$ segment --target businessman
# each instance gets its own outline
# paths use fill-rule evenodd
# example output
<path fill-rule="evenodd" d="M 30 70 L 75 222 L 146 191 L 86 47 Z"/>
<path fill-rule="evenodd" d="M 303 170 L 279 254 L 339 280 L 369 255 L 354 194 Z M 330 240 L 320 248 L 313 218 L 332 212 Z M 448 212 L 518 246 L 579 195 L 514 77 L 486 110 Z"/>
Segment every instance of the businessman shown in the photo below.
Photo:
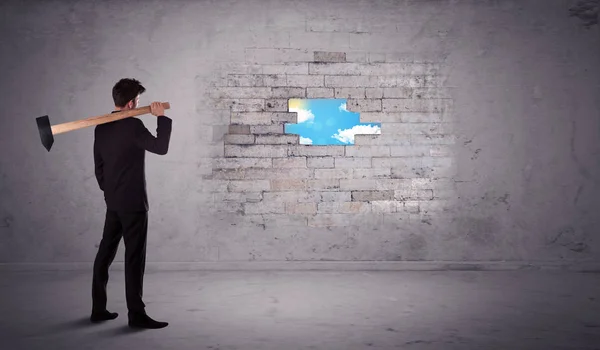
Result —
<path fill-rule="evenodd" d="M 165 328 L 169 323 L 156 321 L 147 315 L 143 299 L 143 280 L 145 265 L 149 207 L 146 190 L 145 169 L 145 151 L 161 155 L 167 154 L 172 126 L 172 120 L 164 115 L 164 109 L 160 102 L 152 102 L 150 106 L 152 114 L 157 117 L 157 137 L 152 135 L 139 118 L 131 117 L 108 123 L 97 125 L 94 132 L 94 152 L 95 174 L 100 188 L 104 193 L 104 197 L 107 208 L 103 234 L 94 263 L 92 289 L 92 312 L 90 318 L 91 322 L 98 322 L 115 319 L 119 314 L 107 311 L 107 297 L 106 288 L 109 276 L 108 270 L 115 257 L 121 236 L 125 244 L 125 272 L 126 300 L 128 311 L 128 325 L 132 328 Z M 146 90 L 138 80 L 125 78 L 117 82 L 112 90 L 115 112 L 138 108 L 140 95 Z"/>

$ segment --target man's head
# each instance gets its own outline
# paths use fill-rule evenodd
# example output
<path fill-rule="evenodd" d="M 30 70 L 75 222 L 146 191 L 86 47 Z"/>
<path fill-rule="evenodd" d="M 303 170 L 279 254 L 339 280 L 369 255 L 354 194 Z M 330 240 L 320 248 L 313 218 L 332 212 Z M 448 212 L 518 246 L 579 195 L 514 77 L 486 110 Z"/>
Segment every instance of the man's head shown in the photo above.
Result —
<path fill-rule="evenodd" d="M 133 109 L 138 107 L 139 100 L 139 96 L 146 91 L 145 87 L 141 85 L 139 81 L 135 79 L 129 78 L 124 78 L 117 82 L 114 86 L 112 90 L 113 99 L 117 110 L 126 110 Z"/>

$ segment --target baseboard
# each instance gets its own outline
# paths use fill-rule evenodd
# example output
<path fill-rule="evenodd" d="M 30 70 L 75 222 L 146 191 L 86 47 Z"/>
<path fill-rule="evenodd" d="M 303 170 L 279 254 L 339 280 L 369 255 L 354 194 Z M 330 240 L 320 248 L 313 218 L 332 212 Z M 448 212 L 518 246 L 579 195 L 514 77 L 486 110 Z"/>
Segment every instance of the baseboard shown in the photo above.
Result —
<path fill-rule="evenodd" d="M 503 271 L 526 270 L 547 270 L 596 273 L 600 272 L 600 261 L 574 261 L 570 262 L 522 261 L 224 261 L 220 262 L 146 262 L 146 272 L 173 271 L 302 271 L 310 270 L 339 271 Z M 76 262 L 72 263 L 0 263 L 0 271 L 58 271 L 75 270 L 88 271 L 93 268 L 93 262 Z M 111 270 L 124 270 L 124 263 L 116 261 L 111 265 Z"/>

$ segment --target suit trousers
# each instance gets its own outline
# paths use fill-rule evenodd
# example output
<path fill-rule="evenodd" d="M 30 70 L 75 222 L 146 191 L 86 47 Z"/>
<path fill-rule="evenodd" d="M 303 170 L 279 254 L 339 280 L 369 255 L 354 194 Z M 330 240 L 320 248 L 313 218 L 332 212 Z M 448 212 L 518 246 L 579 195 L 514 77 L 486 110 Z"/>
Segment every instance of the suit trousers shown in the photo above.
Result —
<path fill-rule="evenodd" d="M 125 244 L 125 279 L 127 308 L 130 314 L 145 314 L 145 305 L 142 300 L 143 294 L 143 280 L 145 269 L 147 235 L 148 223 L 148 211 L 130 212 L 112 211 L 107 208 L 103 234 L 94 263 L 92 289 L 92 312 L 100 312 L 107 309 L 107 295 L 106 288 L 109 277 L 109 268 L 115 257 L 122 236 Z"/>

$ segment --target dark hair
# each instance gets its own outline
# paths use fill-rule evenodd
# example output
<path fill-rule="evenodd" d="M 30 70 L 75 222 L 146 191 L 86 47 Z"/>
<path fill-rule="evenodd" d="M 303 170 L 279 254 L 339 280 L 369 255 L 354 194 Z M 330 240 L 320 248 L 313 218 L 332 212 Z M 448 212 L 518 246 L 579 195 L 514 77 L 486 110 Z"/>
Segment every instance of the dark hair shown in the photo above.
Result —
<path fill-rule="evenodd" d="M 142 86 L 138 80 L 130 78 L 125 78 L 118 81 L 114 86 L 112 90 L 112 94 L 115 105 L 119 107 L 123 107 L 130 101 L 136 98 L 140 94 L 144 93 L 146 90 L 144 86 Z"/>

